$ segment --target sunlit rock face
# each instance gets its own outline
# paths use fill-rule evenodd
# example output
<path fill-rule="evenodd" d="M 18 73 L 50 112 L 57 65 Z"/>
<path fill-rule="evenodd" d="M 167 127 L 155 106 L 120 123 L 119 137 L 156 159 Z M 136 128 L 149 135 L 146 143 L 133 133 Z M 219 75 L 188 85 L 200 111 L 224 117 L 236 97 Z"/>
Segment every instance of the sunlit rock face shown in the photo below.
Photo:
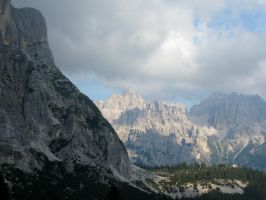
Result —
<path fill-rule="evenodd" d="M 53 57 L 48 44 L 46 25 L 43 17 L 40 12 L 34 9 L 28 8 L 17 9 L 12 7 L 9 0 L 0 0 L 0 32 L 2 37 L 0 37 L 0 81 L 0 164 L 9 164 L 25 171 L 40 170 L 45 166 L 45 160 L 47 160 L 61 163 L 70 173 L 76 165 L 102 167 L 108 169 L 114 170 L 125 177 L 128 177 L 128 158 L 126 150 L 122 143 L 111 126 L 102 116 L 99 110 L 89 98 L 81 93 L 60 71 L 55 65 Z"/>
<path fill-rule="evenodd" d="M 106 102 L 100 101 L 96 103 L 104 115 L 111 123 L 126 146 L 128 150 L 131 160 L 136 163 L 149 166 L 174 165 L 183 162 L 208 162 L 210 158 L 210 150 L 207 143 L 207 136 L 215 134 L 215 128 L 210 128 L 197 126 L 192 124 L 188 116 L 187 110 L 185 106 L 181 104 L 172 104 L 154 101 L 145 101 L 142 97 L 132 90 L 126 90 L 123 95 L 112 95 Z"/>
<path fill-rule="evenodd" d="M 205 99 L 198 105 L 193 106 L 189 113 L 184 105 L 145 100 L 138 94 L 131 90 L 127 90 L 121 95 L 113 95 L 106 101 L 99 101 L 96 103 L 106 118 L 115 128 L 120 138 L 126 146 L 129 154 L 132 161 L 139 164 L 151 166 L 170 165 L 174 165 L 183 162 L 194 162 L 223 163 L 243 165 L 262 169 L 266 169 L 265 144 L 265 135 L 266 103 L 258 96 L 249 96 L 239 95 L 235 93 L 228 95 L 217 93 Z"/>

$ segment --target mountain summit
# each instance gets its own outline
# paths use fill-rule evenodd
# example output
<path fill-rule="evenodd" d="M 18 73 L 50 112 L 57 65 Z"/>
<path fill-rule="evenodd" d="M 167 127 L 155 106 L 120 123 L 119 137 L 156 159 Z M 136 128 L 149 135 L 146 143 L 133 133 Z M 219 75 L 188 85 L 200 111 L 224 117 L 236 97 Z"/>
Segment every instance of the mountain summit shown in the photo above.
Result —
<path fill-rule="evenodd" d="M 77 166 L 89 166 L 113 171 L 125 177 L 129 177 L 128 166 L 128 158 L 126 150 L 122 143 L 111 126 L 102 116 L 99 110 L 89 98 L 81 93 L 60 71 L 55 65 L 53 57 L 48 44 L 46 25 L 43 17 L 39 11 L 31 8 L 16 9 L 11 5 L 9 0 L 0 0 L 0 55 L 1 55 L 0 66 L 0 164 L 12 166 L 26 172 L 32 172 L 36 170 L 42 170 L 48 162 L 57 163 L 61 166 L 68 172 L 73 172 Z"/>
<path fill-rule="evenodd" d="M 223 129 L 229 126 L 251 125 L 258 124 L 265 127 L 266 113 L 266 104 L 262 98 L 257 95 L 241 95 L 236 93 L 232 93 L 228 95 L 220 93 L 216 93 L 201 101 L 200 105 L 196 105 L 191 108 L 190 114 L 195 122 L 200 121 L 204 124 L 207 124 L 214 127 L 218 129 Z"/>
<path fill-rule="evenodd" d="M 216 137 L 209 138 L 209 145 L 212 150 L 212 160 L 220 162 L 235 163 L 249 167 L 264 169 L 266 169 L 266 142 L 266 103 L 262 98 L 257 95 L 245 95 L 234 93 L 228 94 L 218 94 L 216 93 L 201 101 L 201 103 L 192 107 L 190 113 L 193 123 L 207 125 L 216 128 L 219 133 L 218 135 L 219 139 L 215 138 Z"/>
<path fill-rule="evenodd" d="M 266 119 L 266 104 L 260 96 L 242 95 L 235 93 L 230 94 L 214 93 L 204 100 L 198 105 L 193 106 L 189 113 L 184 105 L 154 101 L 147 101 L 135 92 L 127 91 L 120 95 L 113 95 L 105 102 L 101 101 L 96 103 L 103 114 L 115 128 L 120 138 L 124 143 L 127 148 L 130 157 L 133 162 L 138 164 L 150 166 L 173 165 L 183 162 L 202 162 L 220 164 L 218 163 L 237 164 L 262 169 L 266 169 L 265 145 Z"/>
<path fill-rule="evenodd" d="M 136 91 L 128 90 L 121 95 L 112 95 L 106 102 L 100 101 L 96 103 L 103 114 L 112 124 L 116 130 L 120 138 L 127 147 L 131 160 L 136 163 L 143 165 L 153 166 L 168 165 L 174 165 L 184 161 L 189 162 L 208 162 L 210 155 L 210 151 L 207 144 L 207 136 L 215 133 L 215 129 L 193 125 L 189 119 L 187 110 L 185 106 L 181 104 L 171 104 L 155 101 L 147 101 L 135 92 Z"/>

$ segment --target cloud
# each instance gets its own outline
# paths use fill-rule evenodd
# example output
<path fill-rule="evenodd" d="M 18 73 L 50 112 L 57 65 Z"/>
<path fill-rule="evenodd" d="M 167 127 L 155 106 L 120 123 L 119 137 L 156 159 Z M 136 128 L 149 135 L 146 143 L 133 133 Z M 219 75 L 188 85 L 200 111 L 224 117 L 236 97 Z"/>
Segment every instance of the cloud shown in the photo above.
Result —
<path fill-rule="evenodd" d="M 229 1 L 221 0 L 212 1 L 204 0 L 200 1 L 190 0 L 136 0 L 132 1 L 120 0 L 82 0 L 75 2 L 68 0 L 12 0 L 16 6 L 30 6 L 40 9 L 46 17 L 49 30 L 50 45 L 54 53 L 56 62 L 63 72 L 77 78 L 88 79 L 92 76 L 112 87 L 119 88 L 132 87 L 145 94 L 159 98 L 168 99 L 178 95 L 189 98 L 200 93 L 208 93 L 214 91 L 256 93 L 266 97 L 266 93 L 263 89 L 265 84 L 266 68 L 265 24 L 261 21 L 256 23 L 256 19 L 262 18 L 266 10 L 266 1 L 262 0 Z"/>

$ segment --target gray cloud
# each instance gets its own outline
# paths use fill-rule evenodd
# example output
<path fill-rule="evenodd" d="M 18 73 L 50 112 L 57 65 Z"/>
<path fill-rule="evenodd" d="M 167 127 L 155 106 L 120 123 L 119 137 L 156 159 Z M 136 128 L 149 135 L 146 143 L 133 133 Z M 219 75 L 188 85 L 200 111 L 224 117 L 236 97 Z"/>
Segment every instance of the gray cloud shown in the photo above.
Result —
<path fill-rule="evenodd" d="M 167 99 L 177 94 L 189 98 L 200 93 L 207 93 L 213 91 L 256 93 L 266 97 L 266 93 L 263 89 L 265 84 L 266 68 L 265 32 L 251 32 L 244 29 L 240 24 L 236 23 L 233 28 L 228 29 L 217 27 L 209 27 L 208 24 L 220 11 L 228 6 L 225 0 L 210 1 L 206 0 L 199 1 L 187 0 L 176 1 L 172 0 L 136 0 L 132 1 L 120 0 L 92 0 L 88 1 L 82 0 L 74 2 L 70 0 L 12 0 L 17 7 L 28 6 L 35 7 L 42 11 L 46 18 L 48 26 L 50 45 L 53 50 L 57 64 L 65 73 L 78 77 L 88 78 L 92 75 L 114 87 L 133 87 L 141 92 L 149 95 Z M 244 2 L 234 1 L 231 6 L 237 20 L 239 11 L 259 8 L 264 9 L 266 4 L 264 0 L 248 0 Z M 200 19 L 197 26 L 195 26 L 195 19 Z"/>

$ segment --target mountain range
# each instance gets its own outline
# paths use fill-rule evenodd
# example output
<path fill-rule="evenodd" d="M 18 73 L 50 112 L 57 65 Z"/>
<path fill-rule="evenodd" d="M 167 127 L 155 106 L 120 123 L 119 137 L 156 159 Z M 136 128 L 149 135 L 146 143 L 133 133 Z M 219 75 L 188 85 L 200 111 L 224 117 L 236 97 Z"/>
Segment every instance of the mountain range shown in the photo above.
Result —
<path fill-rule="evenodd" d="M 197 105 L 193 105 L 189 112 L 185 105 L 179 104 L 154 101 L 147 101 L 134 91 L 129 89 L 121 95 L 114 94 L 106 101 L 101 101 L 95 102 L 105 117 L 113 126 L 124 143 L 129 153 L 130 159 L 135 163 L 140 165 L 149 166 L 175 165 L 183 162 L 194 163 L 203 163 L 216 164 L 225 163 L 231 165 L 238 165 L 261 169 L 266 169 L 266 148 L 265 137 L 266 103 L 260 96 L 244 95 L 235 93 L 229 94 L 215 93 L 204 99 Z"/>
<path fill-rule="evenodd" d="M 9 0 L 0 0 L 0 199 L 29 200 L 73 199 L 84 200 L 132 200 L 139 199 L 148 200 L 204 197 L 210 195 L 211 199 L 216 199 L 212 192 L 221 197 L 250 199 L 250 195 L 254 195 L 254 199 L 265 199 L 265 173 L 241 168 L 232 168 L 224 165 L 211 167 L 195 163 L 208 162 L 218 163 L 225 161 L 264 169 L 265 165 L 264 146 L 264 101 L 257 96 L 247 97 L 234 94 L 230 95 L 216 95 L 193 107 L 189 113 L 183 104 L 170 104 L 154 101 L 147 101 L 131 89 L 122 95 L 114 95 L 106 102 L 97 102 L 98 108 L 91 99 L 80 92 L 74 84 L 66 78 L 55 64 L 49 45 L 45 20 L 40 11 L 30 8 L 15 9 Z M 191 167 L 185 164 L 175 168 L 143 169 L 130 162 L 146 166 L 175 165 L 182 162 L 194 163 Z M 252 116 L 241 116 L 248 113 Z M 232 97 L 235 103 L 230 103 Z"/>

